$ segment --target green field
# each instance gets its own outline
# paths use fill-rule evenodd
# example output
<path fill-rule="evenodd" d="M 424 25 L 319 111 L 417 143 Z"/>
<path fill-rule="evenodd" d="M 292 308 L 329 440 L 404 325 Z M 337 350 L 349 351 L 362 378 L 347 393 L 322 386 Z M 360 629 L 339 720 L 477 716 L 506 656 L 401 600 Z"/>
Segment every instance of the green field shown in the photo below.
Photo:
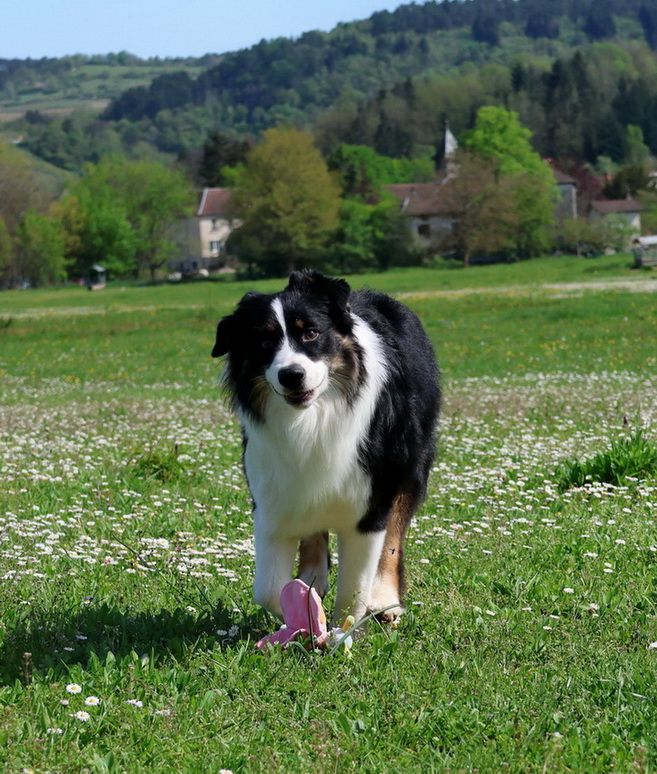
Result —
<path fill-rule="evenodd" d="M 123 65 L 117 64 L 112 65 L 88 63 L 45 76 L 37 71 L 30 72 L 26 66 L 24 76 L 9 88 L 0 91 L 0 123 L 19 119 L 29 110 L 37 110 L 45 114 L 62 116 L 77 110 L 87 110 L 93 113 L 100 113 L 111 100 L 131 88 L 148 85 L 157 77 L 164 74 L 183 71 L 195 78 L 204 70 L 202 66 L 183 61 L 143 62 Z"/>
<path fill-rule="evenodd" d="M 293 651 L 262 656 L 254 651 L 253 641 L 278 625 L 251 603 L 252 554 L 249 496 L 241 473 L 239 428 L 222 402 L 217 385 L 221 365 L 209 357 L 217 321 L 251 285 L 229 281 L 154 287 L 111 287 L 95 294 L 79 288 L 0 293 L 0 771 L 195 772 L 496 771 L 653 771 L 657 766 L 657 644 L 657 546 L 657 478 L 650 472 L 612 486 L 590 481 L 582 487 L 560 488 L 560 465 L 569 458 L 586 459 L 643 425 L 652 444 L 657 420 L 657 272 L 631 272 L 627 256 L 592 260 L 563 258 L 468 269 L 399 270 L 349 280 L 397 294 L 421 315 L 442 362 L 445 396 L 439 450 L 427 500 L 410 531 L 408 611 L 395 631 L 373 627 L 354 646 L 351 657 Z M 281 280 L 253 283 L 267 291 L 283 287 Z"/>

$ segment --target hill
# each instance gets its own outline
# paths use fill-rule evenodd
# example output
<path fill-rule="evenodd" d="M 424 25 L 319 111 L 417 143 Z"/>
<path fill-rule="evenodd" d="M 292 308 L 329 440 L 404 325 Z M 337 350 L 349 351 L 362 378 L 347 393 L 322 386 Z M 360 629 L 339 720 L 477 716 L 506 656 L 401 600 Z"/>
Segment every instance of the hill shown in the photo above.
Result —
<path fill-rule="evenodd" d="M 329 33 L 310 31 L 295 39 L 280 38 L 225 55 L 199 72 L 191 60 L 176 69 L 175 62 L 159 63 L 163 70 L 135 70 L 135 76 L 153 76 L 115 96 L 100 116 L 60 121 L 31 112 L 23 124 L 28 149 L 53 163 L 73 170 L 109 152 L 184 154 L 199 148 L 212 130 L 235 136 L 256 135 L 269 126 L 285 123 L 315 128 L 325 150 L 341 141 L 366 143 L 391 156 L 433 153 L 441 138 L 446 117 L 458 131 L 469 128 L 479 105 L 493 103 L 515 108 L 537 135 L 538 149 L 546 155 L 593 159 L 602 154 L 618 161 L 626 155 L 627 124 L 639 127 L 650 150 L 657 153 L 656 83 L 657 9 L 641 0 L 554 0 L 548 4 L 534 0 L 448 0 L 401 6 L 393 12 L 379 12 L 362 21 L 339 25 Z"/>
<path fill-rule="evenodd" d="M 158 76 L 172 72 L 184 72 L 194 77 L 200 74 L 219 59 L 215 55 L 201 58 L 152 59 L 144 60 L 126 52 L 92 56 L 76 55 L 58 58 L 43 58 L 36 60 L 0 59 L 0 122 L 16 121 L 30 111 L 37 111 L 50 116 L 65 116 L 76 110 L 87 110 L 94 114 L 100 113 L 109 103 L 131 88 L 146 87 Z"/>

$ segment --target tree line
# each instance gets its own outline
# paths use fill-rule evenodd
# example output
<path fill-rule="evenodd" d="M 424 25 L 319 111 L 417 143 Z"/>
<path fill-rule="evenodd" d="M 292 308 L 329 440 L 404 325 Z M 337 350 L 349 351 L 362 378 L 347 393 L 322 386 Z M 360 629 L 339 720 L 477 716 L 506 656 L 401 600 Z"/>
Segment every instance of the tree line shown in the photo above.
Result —
<path fill-rule="evenodd" d="M 455 225 L 442 244 L 426 251 L 411 236 L 408 220 L 388 185 L 436 181 L 436 169 L 432 157 L 395 158 L 380 154 L 366 145 L 341 143 L 324 156 L 309 132 L 289 127 L 270 128 L 257 143 L 238 142 L 214 132 L 208 137 L 198 163 L 205 185 L 228 184 L 232 187 L 232 217 L 241 224 L 229 238 L 228 251 L 250 275 L 275 276 L 305 265 L 343 273 L 422 263 L 437 249 L 447 250 L 467 264 L 478 252 L 503 257 L 530 257 L 551 248 L 556 190 L 551 170 L 530 145 L 531 133 L 513 112 L 490 105 L 479 110 L 472 130 L 462 136 L 462 151 L 452 160 L 459 172 L 436 184 L 443 201 L 443 212 Z M 86 166 L 81 176 L 71 179 L 60 197 L 46 196 L 24 154 L 7 145 L 0 148 L 0 286 L 40 285 L 85 275 L 94 264 L 101 263 L 113 277 L 147 277 L 152 281 L 163 275 L 168 259 L 182 255 L 176 229 L 181 220 L 193 216 L 194 184 L 182 171 L 159 162 L 110 157 Z"/>
<path fill-rule="evenodd" d="M 122 158 L 106 159 L 95 165 L 89 164 L 80 178 L 72 180 L 62 194 L 57 196 L 45 189 L 42 177 L 24 154 L 12 147 L 0 144 L 0 287 L 40 286 L 83 277 L 95 263 L 102 264 L 113 277 L 149 276 L 152 281 L 176 250 L 175 223 L 193 213 L 193 195 L 185 176 L 159 162 L 132 161 Z"/>

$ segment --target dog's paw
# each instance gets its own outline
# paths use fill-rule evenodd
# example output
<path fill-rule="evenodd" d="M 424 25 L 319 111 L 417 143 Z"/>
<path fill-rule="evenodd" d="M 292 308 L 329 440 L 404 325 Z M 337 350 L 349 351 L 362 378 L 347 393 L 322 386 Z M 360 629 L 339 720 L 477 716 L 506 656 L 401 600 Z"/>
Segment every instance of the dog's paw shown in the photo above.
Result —
<path fill-rule="evenodd" d="M 385 585 L 379 585 L 372 593 L 369 601 L 368 608 L 375 616 L 379 622 L 395 626 L 404 612 L 404 608 L 399 599 L 396 589 Z"/>

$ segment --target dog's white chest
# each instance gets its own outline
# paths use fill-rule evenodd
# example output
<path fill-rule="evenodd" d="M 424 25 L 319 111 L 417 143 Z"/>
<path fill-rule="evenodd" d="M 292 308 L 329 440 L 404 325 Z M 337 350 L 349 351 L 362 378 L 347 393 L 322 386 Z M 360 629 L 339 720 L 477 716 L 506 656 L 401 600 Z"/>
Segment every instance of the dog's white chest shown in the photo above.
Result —
<path fill-rule="evenodd" d="M 353 527 L 365 512 L 370 493 L 370 479 L 358 462 L 358 451 L 361 439 L 355 418 L 341 405 L 342 417 L 327 400 L 302 412 L 282 406 L 278 408 L 286 413 L 281 422 L 270 416 L 265 427 L 247 428 L 248 441 L 245 456 L 246 472 L 259 516 L 266 519 L 273 529 L 299 537 L 321 530 Z"/>

